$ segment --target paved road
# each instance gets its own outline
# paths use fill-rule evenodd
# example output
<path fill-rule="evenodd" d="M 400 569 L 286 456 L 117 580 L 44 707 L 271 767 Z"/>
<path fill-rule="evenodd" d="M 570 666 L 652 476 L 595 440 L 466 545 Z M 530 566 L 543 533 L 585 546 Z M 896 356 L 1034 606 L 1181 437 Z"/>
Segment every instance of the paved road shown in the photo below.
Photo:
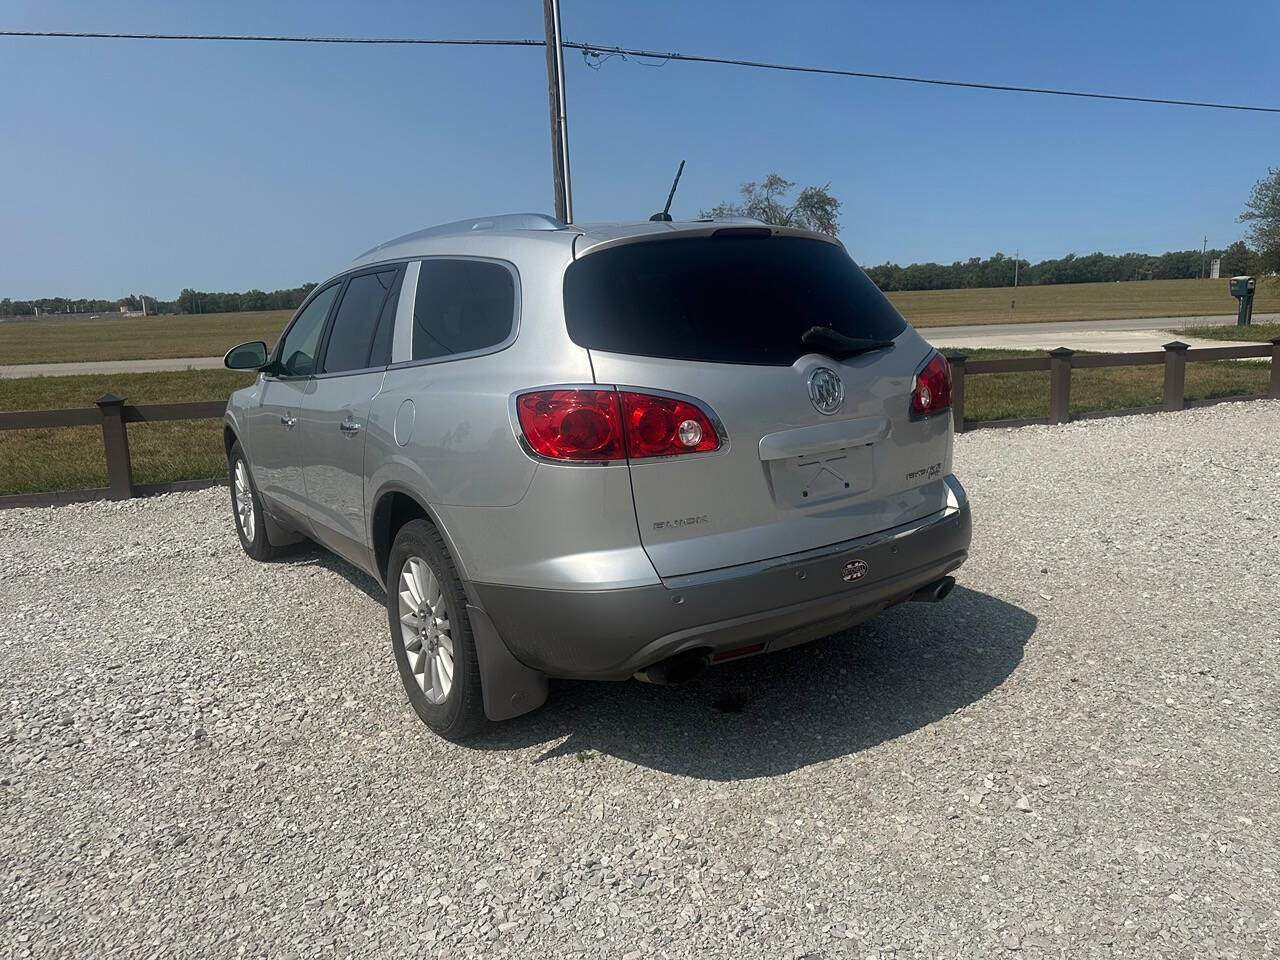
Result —
<path fill-rule="evenodd" d="M 133 360 L 115 360 L 60 363 L 0 365 L 0 378 L 118 373 L 140 373 L 194 369 L 214 369 L 223 367 L 223 357 L 194 357 Z"/>
<path fill-rule="evenodd" d="M 1100 352 L 1139 352 L 1157 350 L 1175 337 L 1194 347 L 1234 345 L 1235 341 L 1209 340 L 1176 335 L 1178 331 L 1190 326 L 1235 324 L 1236 316 L 1175 317 L 1109 320 L 952 326 L 921 328 L 921 334 L 938 347 L 969 349 L 985 348 L 1046 350 L 1061 346 Z M 1280 323 L 1280 314 L 1254 314 L 1257 323 Z"/>
<path fill-rule="evenodd" d="M 1175 331 L 1190 325 L 1235 323 L 1235 315 L 1214 316 L 951 326 L 923 328 L 921 333 L 937 346 L 974 349 L 978 347 L 1032 349 L 1049 349 L 1064 345 L 1079 349 L 1121 352 L 1155 350 L 1170 338 L 1161 331 Z M 222 357 L 114 360 L 67 363 L 0 365 L 0 378 L 117 373 L 133 373 L 195 369 L 216 369 L 222 366 Z M 1280 314 L 1260 314 L 1254 316 L 1258 323 L 1280 322 Z M 1196 340 L 1191 346 L 1224 346 L 1224 342 Z"/>

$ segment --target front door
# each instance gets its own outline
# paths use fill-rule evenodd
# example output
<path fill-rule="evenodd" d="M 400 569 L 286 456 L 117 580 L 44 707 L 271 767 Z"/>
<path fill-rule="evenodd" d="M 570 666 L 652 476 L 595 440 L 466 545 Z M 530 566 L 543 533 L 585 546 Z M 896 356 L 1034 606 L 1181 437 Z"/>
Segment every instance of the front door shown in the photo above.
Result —
<path fill-rule="evenodd" d="M 302 471 L 301 416 L 305 399 L 315 389 L 314 376 L 318 349 L 326 321 L 341 284 L 334 283 L 317 292 L 304 306 L 287 329 L 273 355 L 273 363 L 259 380 L 258 405 L 249 412 L 249 456 L 255 483 L 264 500 L 280 511 L 298 517 L 306 517 L 306 493 Z"/>
<path fill-rule="evenodd" d="M 327 334 L 314 389 L 304 400 L 300 427 L 304 459 L 303 468 L 311 523 L 316 538 L 361 567 L 369 567 L 369 541 L 365 519 L 364 448 L 370 404 L 380 389 L 389 357 L 399 285 L 399 266 L 357 273 L 348 279 Z"/>

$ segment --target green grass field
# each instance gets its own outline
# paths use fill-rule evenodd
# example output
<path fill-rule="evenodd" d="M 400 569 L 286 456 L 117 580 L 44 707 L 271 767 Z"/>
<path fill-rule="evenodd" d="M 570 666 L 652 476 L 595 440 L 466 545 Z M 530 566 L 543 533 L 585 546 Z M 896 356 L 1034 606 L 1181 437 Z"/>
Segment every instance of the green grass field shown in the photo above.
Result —
<path fill-rule="evenodd" d="M 163 373 L 0 379 L 0 410 L 75 408 L 88 406 L 105 393 L 118 393 L 134 404 L 218 400 L 225 400 L 230 392 L 253 381 L 250 375 L 223 370 L 202 370 Z M 44 491 L 102 487 L 108 484 L 101 428 L 88 426 L 0 432 L 0 495 Z M 214 477 L 226 472 L 222 443 L 222 424 L 216 420 L 130 424 L 128 429 L 135 484 Z"/>
<path fill-rule="evenodd" d="M 1068 284 L 1007 288 L 895 292 L 888 296 L 914 326 L 923 327 L 947 325 L 1147 318 L 1236 314 L 1237 301 L 1228 294 L 1228 281 L 1187 279 L 1106 283 Z M 1254 313 L 1280 312 L 1280 283 L 1259 283 L 1255 299 Z M 1009 308 L 1016 299 L 1016 310 Z"/>
<path fill-rule="evenodd" d="M 891 292 L 890 299 L 915 326 L 1087 320 L 1235 314 L 1237 302 L 1228 295 L 1226 280 L 1166 280 L 1154 281 L 932 291 Z M 218 356 L 239 342 L 256 339 L 272 344 L 289 319 L 290 311 L 255 312 L 138 318 L 113 317 L 7 321 L 0 324 L 0 364 Z M 1260 283 L 1254 307 L 1257 313 L 1280 312 L 1280 283 Z"/>
<path fill-rule="evenodd" d="M 106 314 L 94 321 L 83 315 L 69 318 L 11 320 L 0 323 L 0 365 L 106 360 L 220 356 L 237 343 L 261 338 L 272 345 L 292 314 L 290 310 L 237 313 L 146 317 L 114 317 Z"/>

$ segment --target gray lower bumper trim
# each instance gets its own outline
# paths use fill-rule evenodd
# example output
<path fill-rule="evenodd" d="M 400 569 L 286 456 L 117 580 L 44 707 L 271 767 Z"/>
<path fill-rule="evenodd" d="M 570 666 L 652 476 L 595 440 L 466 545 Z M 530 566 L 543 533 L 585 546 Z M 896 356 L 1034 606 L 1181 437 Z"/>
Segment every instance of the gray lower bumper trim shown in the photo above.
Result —
<path fill-rule="evenodd" d="M 764 639 L 776 648 L 826 635 L 869 617 L 964 563 L 971 537 L 970 511 L 966 501 L 919 522 L 815 551 L 686 577 L 670 578 L 660 585 L 603 591 L 561 591 L 474 583 L 473 589 L 507 647 L 523 664 L 552 676 L 623 680 L 640 668 L 687 649 L 729 647 Z M 842 580 L 843 565 L 856 558 L 866 563 L 866 576 L 850 584 Z"/>

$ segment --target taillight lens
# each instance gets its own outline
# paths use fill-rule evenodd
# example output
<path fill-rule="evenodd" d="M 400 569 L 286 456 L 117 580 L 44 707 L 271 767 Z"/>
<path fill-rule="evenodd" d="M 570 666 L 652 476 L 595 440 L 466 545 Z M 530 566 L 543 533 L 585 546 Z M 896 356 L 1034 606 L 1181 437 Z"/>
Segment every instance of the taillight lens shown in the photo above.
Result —
<path fill-rule="evenodd" d="M 911 398 L 912 414 L 916 417 L 924 417 L 950 409 L 952 398 L 952 383 L 949 363 L 935 351 L 916 376 Z"/>
<path fill-rule="evenodd" d="M 531 449 L 540 456 L 557 460 L 598 462 L 628 458 L 639 459 L 718 450 L 721 440 L 709 416 L 697 405 L 686 400 L 630 391 L 585 388 L 538 391 L 517 396 L 516 407 L 519 424 Z"/>
<path fill-rule="evenodd" d="M 616 460 L 624 458 L 624 441 L 618 395 L 615 390 L 570 389 L 535 392 L 518 396 L 516 403 L 520 425 L 530 446 L 537 454 L 552 459 L 574 461 L 595 461 Z"/>
<path fill-rule="evenodd" d="M 719 438 L 715 428 L 705 413 L 696 405 L 680 399 L 627 391 L 621 392 L 628 455 L 633 459 L 713 451 L 719 448 Z"/>

